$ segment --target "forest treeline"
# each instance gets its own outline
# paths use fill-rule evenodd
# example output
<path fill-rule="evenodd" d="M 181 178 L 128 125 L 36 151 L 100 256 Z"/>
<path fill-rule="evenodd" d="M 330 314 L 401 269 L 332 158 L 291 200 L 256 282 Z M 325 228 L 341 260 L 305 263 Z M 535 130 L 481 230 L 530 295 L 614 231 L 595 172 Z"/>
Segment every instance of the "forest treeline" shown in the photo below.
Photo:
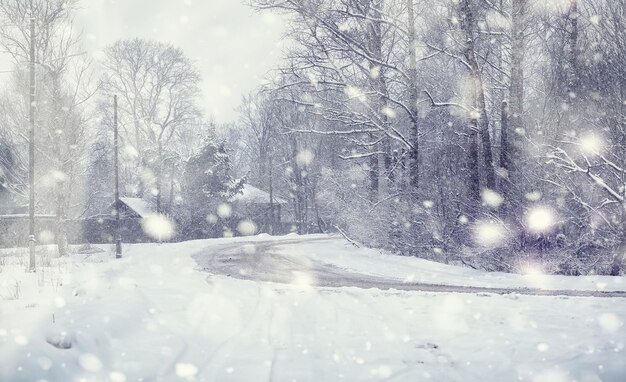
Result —
<path fill-rule="evenodd" d="M 281 13 L 288 21 L 289 47 L 282 62 L 264 88 L 246 100 L 242 109 L 242 129 L 251 176 L 259 183 L 292 193 L 296 216 L 304 230 L 337 227 L 353 240 L 402 253 L 492 270 L 523 271 L 530 269 L 569 274 L 620 274 L 624 266 L 624 234 L 626 87 L 626 1 L 616 0 L 254 0 L 252 6 Z"/>

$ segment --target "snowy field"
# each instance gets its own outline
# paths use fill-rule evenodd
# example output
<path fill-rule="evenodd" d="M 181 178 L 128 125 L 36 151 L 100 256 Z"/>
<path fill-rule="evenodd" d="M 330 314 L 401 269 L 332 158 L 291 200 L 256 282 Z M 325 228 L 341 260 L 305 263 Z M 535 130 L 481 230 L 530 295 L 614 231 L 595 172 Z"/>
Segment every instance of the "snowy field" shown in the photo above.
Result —
<path fill-rule="evenodd" d="M 624 279 L 600 277 L 571 278 L 550 276 L 489 274 L 414 259 L 385 256 L 373 250 L 357 249 L 341 239 L 330 239 L 318 236 L 273 238 L 266 236 L 241 239 L 223 239 L 161 245 L 149 244 L 127 246 L 124 260 L 114 260 L 110 247 L 102 247 L 103 252 L 76 255 L 60 260 L 46 255 L 36 274 L 24 274 L 26 262 L 23 252 L 5 251 L 0 256 L 0 381 L 444 381 L 621 382 L 626 380 L 626 299 L 618 298 L 521 296 L 517 294 L 440 293 L 343 287 L 316 287 L 305 271 L 294 273 L 292 282 L 286 284 L 235 278 L 202 271 L 194 259 L 214 256 L 227 246 L 241 245 L 242 252 L 253 255 L 259 243 L 269 243 L 287 258 L 300 258 L 331 264 L 341 270 L 392 279 L 454 285 L 551 288 L 561 290 L 626 290 Z"/>

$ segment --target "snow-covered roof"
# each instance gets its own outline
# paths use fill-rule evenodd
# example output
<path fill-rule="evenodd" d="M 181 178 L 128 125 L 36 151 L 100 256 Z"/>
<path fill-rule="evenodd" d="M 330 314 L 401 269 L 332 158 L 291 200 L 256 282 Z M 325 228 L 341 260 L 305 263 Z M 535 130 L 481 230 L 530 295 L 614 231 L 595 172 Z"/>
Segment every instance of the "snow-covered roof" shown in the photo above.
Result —
<path fill-rule="evenodd" d="M 121 197 L 120 201 L 126 205 L 138 215 L 142 218 L 155 213 L 155 212 L 151 204 L 147 201 L 141 198 Z"/>
<path fill-rule="evenodd" d="M 237 202 L 248 204 L 270 204 L 270 194 L 251 185 L 245 184 L 242 189 L 241 192 L 232 197 L 230 201 Z M 273 196 L 273 204 L 288 204 L 287 201 L 274 195 Z"/>

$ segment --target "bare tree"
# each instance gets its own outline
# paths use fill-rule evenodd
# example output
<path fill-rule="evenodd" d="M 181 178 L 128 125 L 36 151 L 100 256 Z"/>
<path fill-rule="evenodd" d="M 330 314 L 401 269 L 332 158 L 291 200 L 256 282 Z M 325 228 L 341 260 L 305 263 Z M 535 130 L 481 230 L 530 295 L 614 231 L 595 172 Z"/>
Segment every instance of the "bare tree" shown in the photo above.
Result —
<path fill-rule="evenodd" d="M 79 41 L 80 37 L 74 33 L 72 26 L 72 15 L 76 1 L 54 1 L 32 0 L 27 2 L 5 1 L 0 2 L 0 14 L 7 24 L 0 31 L 2 45 L 15 61 L 14 84 L 11 95 L 21 95 L 21 102 L 6 103 L 5 125 L 7 130 L 20 131 L 28 109 L 36 106 L 39 113 L 35 129 L 41 138 L 35 142 L 35 158 L 39 158 L 39 164 L 35 169 L 39 175 L 36 185 L 41 198 L 38 203 L 38 209 L 54 211 L 58 221 L 55 238 L 57 242 L 60 256 L 68 253 L 67 238 L 67 227 L 70 211 L 81 203 L 78 184 L 84 173 L 85 147 L 83 143 L 88 140 L 90 120 L 87 104 L 95 89 L 90 86 L 89 62 L 82 60 Z M 24 64 L 27 60 L 34 64 L 34 72 L 39 100 L 35 106 L 26 95 L 26 80 Z M 20 150 L 18 164 L 26 161 L 26 150 Z M 24 147 L 19 141 L 25 138 L 19 133 L 13 133 L 18 146 Z M 12 169 L 13 179 L 24 177 L 23 172 L 21 176 Z M 28 28 L 32 19 L 34 28 Z M 23 190 L 23 186 L 18 186 L 15 190 Z M 19 170 L 25 166 L 15 166 Z M 32 42 L 34 53 L 30 50 Z"/>
<path fill-rule="evenodd" d="M 143 196 L 147 183 L 155 182 L 154 191 L 157 211 L 162 212 L 163 181 L 171 169 L 168 159 L 172 145 L 181 134 L 199 119 L 200 113 L 196 104 L 199 91 L 200 74 L 181 50 L 170 45 L 138 39 L 119 41 L 107 49 L 104 67 L 105 73 L 102 83 L 103 92 L 110 98 L 117 93 L 120 98 L 120 117 L 122 129 L 122 139 L 137 152 L 134 175 L 138 185 L 136 191 L 139 196 Z"/>
<path fill-rule="evenodd" d="M 405 17 L 408 5 L 407 1 L 353 0 L 346 2 L 333 1 L 316 3 L 306 3 L 293 0 L 285 1 L 264 0 L 255 2 L 258 7 L 285 11 L 297 17 L 290 34 L 299 44 L 290 54 L 289 63 L 279 70 L 283 80 L 278 90 L 289 88 L 298 89 L 291 100 L 325 121 L 326 130 L 308 132 L 341 137 L 356 147 L 354 152 L 342 158 L 366 162 L 369 169 L 369 186 L 370 198 L 375 201 L 379 192 L 381 178 L 392 189 L 399 169 L 397 151 L 409 153 L 412 159 L 407 163 L 413 180 L 405 179 L 415 191 L 419 179 L 418 154 L 419 125 L 417 106 L 417 91 L 415 45 L 415 17 Z M 395 50 L 399 46 L 405 47 L 404 51 Z M 407 128 L 406 119 L 411 127 Z"/>

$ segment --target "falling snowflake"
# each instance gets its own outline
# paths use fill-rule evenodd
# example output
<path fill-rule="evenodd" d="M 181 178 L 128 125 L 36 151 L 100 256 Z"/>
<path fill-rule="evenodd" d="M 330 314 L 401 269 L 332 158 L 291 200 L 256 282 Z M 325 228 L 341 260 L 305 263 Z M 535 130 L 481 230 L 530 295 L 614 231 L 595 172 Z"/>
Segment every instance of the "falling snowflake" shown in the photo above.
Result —
<path fill-rule="evenodd" d="M 301 166 L 306 166 L 310 165 L 313 161 L 315 156 L 312 151 L 311 151 L 307 149 L 303 149 L 298 152 L 296 158 L 297 163 Z"/>
<path fill-rule="evenodd" d="M 504 198 L 498 193 L 490 189 L 485 188 L 481 191 L 481 195 L 482 201 L 484 205 L 491 208 L 496 209 L 500 207 L 504 201 Z"/>
<path fill-rule="evenodd" d="M 254 235 L 257 233 L 258 229 L 257 225 L 252 221 L 250 220 L 241 220 L 237 226 L 237 230 L 241 235 L 245 236 L 249 236 Z"/>
<path fill-rule="evenodd" d="M 508 234 L 506 227 L 502 223 L 494 221 L 480 221 L 475 224 L 474 229 L 474 239 L 476 244 L 483 247 L 491 248 L 501 246 L 506 242 Z"/>
<path fill-rule="evenodd" d="M 381 109 L 381 113 L 385 116 L 391 119 L 395 119 L 397 115 L 396 111 L 390 107 L 386 106 Z"/>
<path fill-rule="evenodd" d="M 217 214 L 220 218 L 224 219 L 229 218 L 232 214 L 232 206 L 226 203 L 221 203 L 217 208 Z"/>
<path fill-rule="evenodd" d="M 537 206 L 529 210 L 526 216 L 526 226 L 529 231 L 536 233 L 545 233 L 550 231 L 556 223 L 555 215 L 551 209 L 546 207 L 541 206 Z"/>
<path fill-rule="evenodd" d="M 142 219 L 141 223 L 144 233 L 151 238 L 160 241 L 166 241 L 172 238 L 175 234 L 175 228 L 174 224 L 167 216 L 160 214 L 152 214 Z"/>
<path fill-rule="evenodd" d="M 526 193 L 525 196 L 526 199 L 533 202 L 537 202 L 537 201 L 541 200 L 542 196 L 541 192 L 535 191 L 531 191 L 533 192 Z"/>
<path fill-rule="evenodd" d="M 580 138 L 578 142 L 580 148 L 583 153 L 589 155 L 599 155 L 602 151 L 604 147 L 604 142 L 601 136 L 595 133 L 588 133 Z"/>

